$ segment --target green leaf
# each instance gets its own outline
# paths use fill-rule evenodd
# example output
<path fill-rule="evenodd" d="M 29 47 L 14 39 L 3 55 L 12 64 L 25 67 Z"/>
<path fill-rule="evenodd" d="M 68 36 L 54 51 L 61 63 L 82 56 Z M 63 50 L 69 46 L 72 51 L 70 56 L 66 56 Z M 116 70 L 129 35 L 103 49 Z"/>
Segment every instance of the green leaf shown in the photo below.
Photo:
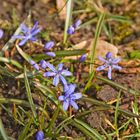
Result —
<path fill-rule="evenodd" d="M 94 105 L 101 106 L 106 108 L 115 110 L 116 108 L 116 107 L 108 104 L 101 101 L 99 101 L 95 99 L 84 97 L 82 97 L 81 100 L 89 102 L 93 104 Z M 118 111 L 126 115 L 126 116 L 133 117 L 138 117 L 136 118 L 140 117 L 140 115 L 135 114 L 128 111 L 124 110 L 120 108 L 118 108 Z"/>
<path fill-rule="evenodd" d="M 70 22 L 71 20 L 73 7 L 72 6 L 73 0 L 68 0 L 66 6 L 67 6 L 66 10 L 67 8 L 66 14 L 65 27 L 64 32 L 64 36 L 63 43 L 66 44 L 67 38 L 68 36 L 67 31 L 70 24 Z"/>
<path fill-rule="evenodd" d="M 29 62 L 30 58 L 31 59 L 29 55 L 24 52 L 23 51 L 17 44 L 16 47 L 19 53 L 25 60 Z"/>
<path fill-rule="evenodd" d="M 85 51 L 87 50 L 82 50 L 78 49 L 80 50 L 69 50 L 57 51 L 55 52 L 56 56 L 57 57 L 61 57 L 70 56 L 74 56 L 81 55 L 87 52 Z M 51 58 L 45 54 L 36 54 L 38 55 L 33 55 L 33 59 L 36 61 L 39 61 L 43 59 L 46 59 Z"/>
<path fill-rule="evenodd" d="M 24 66 L 24 78 L 26 90 L 27 97 L 29 101 L 31 109 L 33 113 L 34 118 L 34 120 L 37 116 L 35 109 L 35 106 L 33 101 L 31 92 L 29 82 L 27 76 L 26 70 L 26 66 Z"/>
<path fill-rule="evenodd" d="M 9 98 L 0 98 L 0 103 L 3 104 L 9 104 L 13 103 L 19 105 L 26 106 L 24 107 L 29 107 L 30 109 L 30 105 L 29 102 L 28 102 L 24 100 L 17 99 Z M 49 120 L 49 116 L 45 109 L 44 109 L 40 106 L 35 104 L 35 108 L 36 108 L 44 113 Z"/>
<path fill-rule="evenodd" d="M 129 55 L 131 59 L 140 59 L 140 51 L 139 50 L 136 50 L 131 52 L 130 53 Z"/>
<path fill-rule="evenodd" d="M 104 140 L 102 136 L 94 129 L 92 128 L 88 125 L 82 121 L 77 119 L 74 119 L 73 123 L 72 121 L 72 125 L 76 126 L 78 129 L 79 129 L 89 137 L 90 137 L 94 140 Z"/>
<path fill-rule="evenodd" d="M 96 51 L 97 42 L 101 31 L 105 16 L 105 13 L 101 13 L 98 21 L 96 29 L 95 34 L 93 45 L 91 49 L 91 55 L 90 64 L 91 62 L 90 67 L 90 73 L 94 72 L 93 71 L 93 67 L 94 59 Z"/>
<path fill-rule="evenodd" d="M 0 137 L 1 139 L 5 140 L 9 140 L 4 128 L 1 118 L 0 120 Z M 2 138 L 1 137 L 2 135 Z"/>
<path fill-rule="evenodd" d="M 21 64 L 16 61 L 9 58 L 1 57 L 0 58 L 0 62 L 9 63 L 21 69 L 23 68 Z"/>
<path fill-rule="evenodd" d="M 139 96 L 140 94 L 140 92 L 134 90 L 130 88 L 123 86 L 112 81 L 108 79 L 98 76 L 95 77 L 100 80 L 113 86 L 116 88 L 121 89 L 130 93 L 134 95 Z"/>
<path fill-rule="evenodd" d="M 27 135 L 28 132 L 33 121 L 33 120 L 34 119 L 30 118 L 29 122 L 28 122 L 21 133 L 18 138 L 18 140 L 24 140 Z"/>

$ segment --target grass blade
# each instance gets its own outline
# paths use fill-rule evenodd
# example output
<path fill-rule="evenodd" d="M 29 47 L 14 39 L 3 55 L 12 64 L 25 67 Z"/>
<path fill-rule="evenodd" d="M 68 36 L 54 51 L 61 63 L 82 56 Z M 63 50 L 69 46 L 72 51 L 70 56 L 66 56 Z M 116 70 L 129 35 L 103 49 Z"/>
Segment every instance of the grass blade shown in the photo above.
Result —
<path fill-rule="evenodd" d="M 64 36 L 64 38 L 63 43 L 66 44 L 67 38 L 68 36 L 67 31 L 70 24 L 71 19 L 72 15 L 72 8 L 73 10 L 72 6 L 73 0 L 68 0 L 67 3 L 66 7 L 67 6 L 66 18 L 65 23 Z"/>
<path fill-rule="evenodd" d="M 89 126 L 85 123 L 80 120 L 76 119 L 74 119 L 74 125 L 77 127 L 89 137 L 89 136 L 94 140 L 103 140 L 103 137 L 94 129 Z"/>
<path fill-rule="evenodd" d="M 94 59 L 96 51 L 97 42 L 101 31 L 105 16 L 105 13 L 101 13 L 98 21 L 95 33 L 95 37 L 92 48 L 91 49 L 91 55 L 90 64 L 91 62 L 90 67 L 90 73 L 94 72 L 93 71 L 93 67 Z"/>
<path fill-rule="evenodd" d="M 4 97 L 0 98 L 0 103 L 5 104 L 12 104 L 10 103 L 14 104 L 12 103 L 19 105 L 26 106 L 24 107 L 29 107 L 30 109 L 30 105 L 29 102 L 28 102 L 24 100 L 17 99 L 9 98 L 2 98 Z M 40 106 L 35 104 L 35 108 L 36 108 L 44 113 L 44 116 L 45 114 L 48 119 L 49 119 L 49 116 L 45 109 L 44 109 Z"/>
<path fill-rule="evenodd" d="M 9 63 L 21 69 L 23 68 L 21 64 L 16 61 L 9 58 L 1 57 L 0 58 L 0 62 Z"/>
<path fill-rule="evenodd" d="M 101 101 L 99 101 L 95 99 L 84 97 L 83 96 L 81 100 L 89 102 L 95 105 L 105 107 L 106 108 L 115 110 L 116 107 L 108 104 Z M 118 111 L 126 115 L 126 116 L 133 117 L 140 117 L 140 115 L 135 114 L 127 111 L 120 108 L 118 108 Z"/>
<path fill-rule="evenodd" d="M 18 140 L 24 140 L 28 132 L 33 121 L 33 119 L 31 118 L 24 128 L 20 135 L 19 134 Z"/>
<path fill-rule="evenodd" d="M 38 117 L 37 116 L 35 109 L 35 105 L 34 105 L 31 93 L 29 82 L 27 76 L 26 70 L 26 66 L 24 66 L 24 78 L 26 90 L 27 95 L 30 105 L 31 109 L 33 113 L 34 118 Z"/>
<path fill-rule="evenodd" d="M 9 140 L 6 133 L 1 119 L 0 120 L 0 135 L 1 133 L 0 138 L 4 140 Z M 1 136 L 2 136 L 2 137 L 1 138 Z"/>
<path fill-rule="evenodd" d="M 102 77 L 98 76 L 96 76 L 96 78 L 104 82 L 109 84 L 110 85 L 114 86 L 116 88 L 121 89 L 130 93 L 134 95 L 139 96 L 140 94 L 140 92 L 136 91 L 132 89 L 118 84 L 112 81 Z"/>

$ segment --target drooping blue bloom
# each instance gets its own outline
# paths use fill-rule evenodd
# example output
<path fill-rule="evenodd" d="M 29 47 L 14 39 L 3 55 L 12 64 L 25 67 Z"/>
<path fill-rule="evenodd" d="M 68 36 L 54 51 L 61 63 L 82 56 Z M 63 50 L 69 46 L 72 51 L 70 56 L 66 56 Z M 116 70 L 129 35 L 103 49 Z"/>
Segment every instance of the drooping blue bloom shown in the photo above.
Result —
<path fill-rule="evenodd" d="M 77 28 L 78 28 L 81 23 L 81 20 L 80 19 L 78 20 L 72 25 L 70 25 L 67 31 L 68 34 L 70 35 L 74 33 Z"/>
<path fill-rule="evenodd" d="M 46 52 L 44 53 L 47 55 L 53 57 L 57 56 L 56 55 L 54 52 L 50 52 L 50 49 L 54 46 L 54 42 L 52 41 L 50 41 L 46 43 L 44 47 Z"/>
<path fill-rule="evenodd" d="M 20 26 L 22 34 L 20 35 L 13 36 L 13 38 L 17 39 L 21 39 L 21 40 L 18 45 L 21 46 L 25 44 L 28 40 L 35 41 L 37 41 L 36 35 L 41 31 L 41 28 L 38 27 L 38 22 L 36 22 L 32 28 L 28 28 L 23 22 Z"/>
<path fill-rule="evenodd" d="M 48 63 L 47 65 L 49 66 L 47 66 L 51 71 L 46 72 L 42 75 L 45 77 L 54 77 L 53 81 L 53 85 L 56 86 L 57 86 L 60 81 L 60 79 L 63 85 L 67 85 L 67 81 L 65 80 L 64 76 L 71 76 L 72 74 L 70 71 L 63 69 L 63 64 L 61 63 L 59 64 L 57 70 L 52 64 Z"/>
<path fill-rule="evenodd" d="M 4 33 L 4 32 L 1 28 L 0 30 L 0 39 L 3 37 Z"/>
<path fill-rule="evenodd" d="M 80 59 L 80 62 L 84 62 L 86 60 L 87 56 L 88 55 L 84 54 L 80 57 L 79 61 Z"/>
<path fill-rule="evenodd" d="M 44 139 L 44 135 L 43 130 L 42 132 L 41 130 L 37 132 L 36 135 L 36 140 L 43 140 Z"/>
<path fill-rule="evenodd" d="M 119 66 L 118 65 L 117 63 L 122 59 L 118 58 L 114 58 L 113 59 L 112 54 L 113 53 L 109 52 L 106 54 L 106 58 L 104 60 L 104 58 L 100 56 L 98 57 L 100 61 L 101 59 L 101 61 L 105 63 L 101 66 L 97 67 L 97 69 L 95 70 L 100 71 L 106 69 L 108 66 L 108 78 L 111 79 L 112 79 L 112 78 L 111 74 L 113 69 L 121 70 L 123 68 Z"/>
<path fill-rule="evenodd" d="M 35 68 L 33 69 L 39 70 L 39 66 L 35 61 L 31 60 L 29 60 L 29 63 Z"/>
<path fill-rule="evenodd" d="M 75 101 L 81 98 L 82 96 L 82 94 L 80 93 L 76 93 L 74 92 L 76 87 L 76 85 L 74 84 L 70 84 L 69 86 L 68 84 L 68 89 L 66 90 L 64 95 L 59 96 L 58 100 L 59 98 L 59 101 L 63 101 L 63 108 L 66 112 L 69 106 L 73 106 L 74 109 L 78 110 L 78 106 Z"/>

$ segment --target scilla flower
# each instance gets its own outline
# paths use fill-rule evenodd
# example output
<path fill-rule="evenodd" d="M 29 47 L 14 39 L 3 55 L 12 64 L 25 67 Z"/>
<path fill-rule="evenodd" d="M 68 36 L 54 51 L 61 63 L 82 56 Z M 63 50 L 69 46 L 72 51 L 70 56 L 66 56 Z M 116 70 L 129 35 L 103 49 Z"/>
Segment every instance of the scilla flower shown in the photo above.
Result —
<path fill-rule="evenodd" d="M 44 135 L 43 130 L 42 132 L 41 130 L 37 132 L 36 135 L 36 140 L 43 140 L 44 139 Z"/>
<path fill-rule="evenodd" d="M 67 85 L 67 83 L 64 77 L 65 76 L 71 76 L 72 74 L 70 71 L 66 70 L 63 69 L 63 64 L 61 63 L 59 64 L 57 69 L 55 69 L 55 67 L 51 64 L 49 63 L 47 64 L 49 68 L 51 71 L 46 72 L 42 75 L 45 77 L 54 77 L 53 81 L 53 85 L 56 86 L 57 86 L 60 80 L 61 80 L 61 81 L 63 85 Z"/>
<path fill-rule="evenodd" d="M 111 74 L 113 69 L 121 70 L 123 68 L 119 66 L 118 65 L 117 63 L 122 59 L 118 58 L 114 58 L 112 57 L 112 53 L 110 52 L 109 51 L 106 55 L 106 59 L 105 59 L 100 56 L 98 57 L 100 61 L 101 59 L 101 61 L 105 63 L 101 66 L 97 67 L 97 69 L 95 70 L 99 71 L 103 70 L 107 68 L 108 68 L 108 78 L 111 79 L 112 79 L 112 78 Z"/>
<path fill-rule="evenodd" d="M 59 98 L 58 99 L 63 102 L 63 108 L 66 112 L 69 106 L 73 106 L 74 109 L 78 110 L 78 106 L 75 101 L 81 98 L 82 96 L 82 94 L 80 93 L 76 93 L 74 92 L 76 87 L 76 85 L 74 84 L 70 84 L 69 86 L 68 84 L 68 89 L 66 90 L 64 95 L 59 96 Z"/>
<path fill-rule="evenodd" d="M 76 21 L 73 25 L 69 26 L 68 30 L 67 31 L 68 34 L 70 35 L 74 33 L 77 28 L 78 28 L 81 23 L 81 20 L 80 19 Z"/>
<path fill-rule="evenodd" d="M 18 45 L 20 46 L 24 45 L 28 40 L 35 41 L 37 41 L 36 35 L 41 31 L 41 28 L 38 28 L 38 22 L 36 22 L 34 26 L 32 28 L 28 28 L 25 24 L 22 23 L 20 26 L 22 34 L 20 35 L 13 36 L 13 38 L 20 39 L 21 39 L 21 40 Z"/>

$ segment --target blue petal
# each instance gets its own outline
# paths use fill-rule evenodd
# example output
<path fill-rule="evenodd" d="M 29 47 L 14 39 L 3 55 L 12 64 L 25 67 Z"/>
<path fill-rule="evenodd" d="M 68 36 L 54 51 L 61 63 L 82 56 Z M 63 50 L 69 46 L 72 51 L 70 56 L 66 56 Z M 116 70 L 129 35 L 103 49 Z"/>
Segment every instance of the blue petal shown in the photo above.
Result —
<path fill-rule="evenodd" d="M 42 75 L 45 77 L 49 77 L 54 76 L 57 74 L 54 72 L 46 72 Z"/>
<path fill-rule="evenodd" d="M 52 41 L 50 41 L 46 43 L 44 47 L 45 49 L 49 50 L 54 46 L 54 42 Z"/>
<path fill-rule="evenodd" d="M 80 57 L 79 61 L 80 59 L 80 62 L 84 62 L 86 60 L 87 56 L 88 55 L 84 54 Z"/>
<path fill-rule="evenodd" d="M 81 23 L 81 20 L 80 19 L 76 21 L 73 26 L 75 27 L 73 28 L 78 28 Z"/>
<path fill-rule="evenodd" d="M 37 41 L 37 38 L 35 37 L 31 37 L 30 40 L 34 42 L 35 41 Z"/>
<path fill-rule="evenodd" d="M 41 30 L 41 28 L 39 28 L 37 29 L 30 34 L 33 36 L 40 32 Z"/>
<path fill-rule="evenodd" d="M 63 84 L 63 92 L 65 92 L 69 89 L 68 84 Z"/>
<path fill-rule="evenodd" d="M 23 35 L 16 35 L 11 37 L 14 39 L 22 39 L 27 38 Z"/>
<path fill-rule="evenodd" d="M 46 69 L 47 65 L 47 62 L 45 60 L 41 60 L 40 63 L 41 67 L 44 69 Z"/>
<path fill-rule="evenodd" d="M 51 57 L 55 57 L 57 55 L 53 52 L 46 52 L 45 54 Z"/>
<path fill-rule="evenodd" d="M 100 71 L 108 67 L 108 65 L 106 64 L 101 66 L 100 66 L 95 69 L 98 71 Z"/>
<path fill-rule="evenodd" d="M 121 62 L 121 58 L 114 58 L 112 61 L 113 64 L 117 64 L 120 60 Z"/>
<path fill-rule="evenodd" d="M 61 95 L 58 97 L 59 102 L 60 101 L 64 101 L 65 100 L 65 96 Z"/>
<path fill-rule="evenodd" d="M 67 85 L 67 81 L 65 79 L 61 74 L 60 76 L 60 80 L 62 81 L 63 85 Z"/>
<path fill-rule="evenodd" d="M 37 63 L 33 65 L 34 69 L 39 70 L 39 65 Z"/>
<path fill-rule="evenodd" d="M 30 59 L 29 62 L 32 66 L 33 65 L 37 63 L 36 62 Z"/>
<path fill-rule="evenodd" d="M 74 93 L 76 86 L 76 84 L 72 84 L 68 85 L 69 87 L 67 88 L 69 88 L 66 92 L 66 94 L 70 94 Z"/>
<path fill-rule="evenodd" d="M 70 71 L 66 70 L 62 70 L 61 74 L 65 76 L 72 76 L 72 73 Z"/>
<path fill-rule="evenodd" d="M 36 140 L 43 140 L 44 139 L 44 135 L 43 131 L 38 131 L 36 134 Z"/>
<path fill-rule="evenodd" d="M 24 32 L 25 33 L 29 31 L 28 27 L 23 23 L 20 25 L 20 27 L 23 33 Z"/>
<path fill-rule="evenodd" d="M 66 112 L 68 109 L 69 105 L 69 101 L 65 100 L 63 103 L 63 108 Z"/>
<path fill-rule="evenodd" d="M 112 75 L 111 77 L 112 72 L 112 68 L 110 67 L 109 66 L 108 73 L 108 78 L 111 79 L 112 79 Z"/>
<path fill-rule="evenodd" d="M 117 65 L 113 65 L 112 67 L 113 69 L 122 70 L 122 67 L 121 67 Z"/>
<path fill-rule="evenodd" d="M 28 38 L 23 39 L 22 41 L 20 41 L 18 45 L 21 46 L 25 44 L 28 40 Z"/>
<path fill-rule="evenodd" d="M 37 29 L 38 25 L 38 21 L 37 20 L 31 30 L 31 32 L 32 32 Z"/>
<path fill-rule="evenodd" d="M 4 33 L 4 32 L 1 28 L 0 30 L 0 39 L 3 37 Z"/>
<path fill-rule="evenodd" d="M 76 100 L 81 98 L 82 96 L 82 94 L 80 93 L 76 93 L 71 95 L 71 99 L 72 99 Z"/>
<path fill-rule="evenodd" d="M 59 81 L 59 75 L 56 75 L 53 80 L 53 85 L 56 86 L 58 85 Z"/>
<path fill-rule="evenodd" d="M 71 106 L 72 105 L 74 109 L 78 110 L 78 106 L 75 101 L 71 100 L 70 101 Z"/>
<path fill-rule="evenodd" d="M 68 28 L 67 32 L 69 35 L 73 34 L 75 30 L 75 29 L 72 25 Z"/>
<path fill-rule="evenodd" d="M 112 52 L 108 52 L 106 55 L 106 58 L 109 59 L 112 57 Z"/>
<path fill-rule="evenodd" d="M 53 65 L 48 62 L 47 65 L 48 68 L 54 72 L 57 72 Z"/>
<path fill-rule="evenodd" d="M 99 56 L 98 59 L 103 62 L 106 63 L 108 61 L 103 58 L 104 57 Z"/>
<path fill-rule="evenodd" d="M 60 63 L 58 66 L 58 71 L 61 71 L 63 68 L 63 63 Z"/>

